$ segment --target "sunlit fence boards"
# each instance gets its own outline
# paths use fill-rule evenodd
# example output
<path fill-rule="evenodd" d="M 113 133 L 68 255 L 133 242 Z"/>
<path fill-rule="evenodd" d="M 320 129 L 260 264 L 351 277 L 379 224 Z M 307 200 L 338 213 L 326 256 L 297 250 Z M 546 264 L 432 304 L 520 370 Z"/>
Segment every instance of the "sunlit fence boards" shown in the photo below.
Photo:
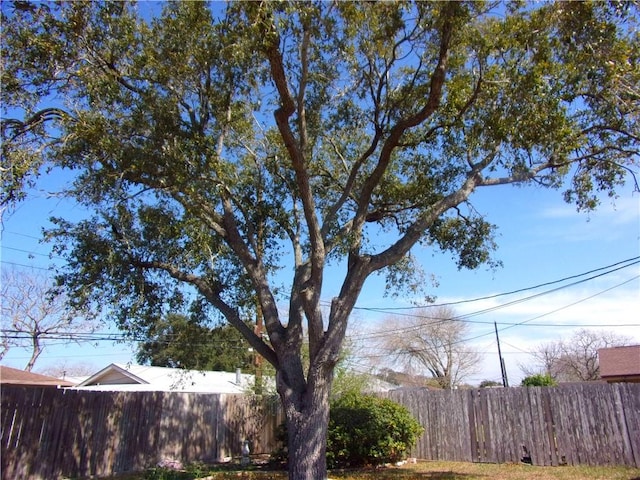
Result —
<path fill-rule="evenodd" d="M 430 460 L 450 460 L 497 463 L 518 462 L 529 462 L 535 465 L 626 465 L 640 467 L 640 384 L 612 384 L 587 383 L 548 387 L 511 388 L 435 391 L 420 389 L 390 391 L 386 396 L 406 406 L 419 420 L 426 430 L 412 454 L 418 458 Z"/>
<path fill-rule="evenodd" d="M 265 399 L 243 395 L 158 392 L 94 392 L 38 388 L 4 387 L 1 393 L 2 446 L 1 457 L 2 479 L 51 479 L 63 476 L 69 477 L 102 476 L 115 473 L 141 470 L 155 465 L 163 459 L 178 460 L 185 464 L 196 462 L 214 462 L 240 455 L 242 441 L 249 439 L 253 452 L 271 452 L 276 444 L 275 431 L 282 418 L 274 398 Z"/>
<path fill-rule="evenodd" d="M 178 460 L 185 464 L 197 462 L 214 462 L 240 456 L 242 442 L 248 438 L 252 453 L 271 453 L 279 446 L 275 437 L 276 428 L 284 419 L 277 397 L 160 392 L 95 392 L 6 386 L 1 390 L 1 479 L 50 479 L 68 477 L 102 476 L 147 468 L 164 459 Z M 424 426 L 425 431 L 411 455 L 421 459 L 503 463 L 524 461 L 537 465 L 626 465 L 640 467 L 640 384 L 576 384 L 550 388 L 544 387 L 434 391 L 421 389 L 397 390 L 384 395 L 406 406 Z"/>

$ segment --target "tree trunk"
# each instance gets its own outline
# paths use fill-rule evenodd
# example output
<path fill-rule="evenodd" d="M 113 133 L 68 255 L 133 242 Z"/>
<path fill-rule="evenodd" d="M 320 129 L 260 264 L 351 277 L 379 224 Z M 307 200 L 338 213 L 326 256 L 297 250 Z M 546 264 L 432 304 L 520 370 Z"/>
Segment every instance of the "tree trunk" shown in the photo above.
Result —
<path fill-rule="evenodd" d="M 35 335 L 32 338 L 32 355 L 28 363 L 25 368 L 25 371 L 31 372 L 37 359 L 42 352 L 42 348 L 39 340 L 39 336 Z"/>
<path fill-rule="evenodd" d="M 330 379 L 324 379 L 321 385 L 308 388 L 299 395 L 281 395 L 286 416 L 286 422 L 288 438 L 288 480 L 327 480 L 326 446 L 329 414 L 329 391 Z"/>

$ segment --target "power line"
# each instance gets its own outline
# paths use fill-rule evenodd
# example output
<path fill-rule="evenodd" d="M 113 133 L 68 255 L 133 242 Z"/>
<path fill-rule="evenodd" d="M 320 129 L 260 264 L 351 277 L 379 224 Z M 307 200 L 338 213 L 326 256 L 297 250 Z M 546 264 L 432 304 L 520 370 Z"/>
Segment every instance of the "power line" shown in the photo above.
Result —
<path fill-rule="evenodd" d="M 52 259 L 66 260 L 62 257 L 56 256 L 49 254 L 36 252 L 8 246 L 2 246 L 2 249 L 14 251 L 28 254 L 30 256 L 37 256 L 46 257 Z"/>
<path fill-rule="evenodd" d="M 573 286 L 604 276 L 640 263 L 640 256 L 638 256 L 579 274 L 525 288 L 499 294 L 454 302 L 431 305 L 433 307 L 472 302 L 488 299 L 492 299 L 563 282 L 572 279 L 609 269 L 608 271 L 559 287 L 493 307 L 450 318 L 438 318 L 412 314 L 400 313 L 395 315 L 422 318 L 429 318 L 430 324 L 438 322 L 457 321 L 468 323 L 487 324 L 495 323 L 491 321 L 468 320 L 473 317 L 534 299 Z M 557 312 L 619 287 L 640 277 L 636 276 L 624 282 L 568 305 L 524 321 L 515 323 L 498 322 L 496 324 L 506 326 L 499 331 L 502 331 L 526 324 L 533 327 L 638 327 L 640 324 L 608 324 L 604 325 L 590 324 L 533 324 L 532 321 Z M 66 340 L 70 342 L 90 342 L 107 341 L 118 342 L 127 341 L 138 342 L 155 341 L 151 338 L 141 339 L 124 334 L 103 334 L 99 333 L 85 334 L 74 332 L 58 332 L 59 337 L 42 337 L 51 340 Z M 399 333 L 419 329 L 425 324 L 421 324 L 379 333 L 352 335 L 351 339 L 369 339 L 387 335 L 391 333 Z M 363 310 L 387 312 L 396 309 L 392 308 L 378 308 L 380 309 L 358 307 Z M 48 269 L 2 261 L 8 264 L 43 270 Z M 468 341 L 492 334 L 490 332 L 461 341 Z M 18 334 L 20 332 L 7 330 L 0 330 L 3 334 L 8 333 Z M 162 342 L 168 344 L 172 340 L 165 337 Z M 397 310 L 403 310 L 416 307 L 401 307 Z M 31 337 L 25 336 L 19 339 L 27 339 Z M 17 337 L 6 337 L 13 339 L 18 339 Z"/>
<path fill-rule="evenodd" d="M 470 317 L 479 315 L 497 310 L 503 308 L 521 303 L 553 293 L 557 292 L 566 288 L 572 287 L 615 272 L 640 263 L 640 261 L 637 261 L 599 274 L 559 287 L 526 297 L 494 307 L 489 308 L 463 316 L 465 319 Z M 638 277 L 635 277 L 618 285 L 617 284 L 614 288 L 621 286 Z"/>
<path fill-rule="evenodd" d="M 9 265 L 32 269 L 46 271 L 51 271 L 51 269 L 49 268 L 42 267 L 14 262 L 7 261 L 3 260 L 0 260 L 1 265 L 2 264 Z"/>
<path fill-rule="evenodd" d="M 499 330 L 500 332 L 517 326 L 521 326 L 533 320 L 544 317 L 588 300 L 617 288 L 640 277 L 639 275 L 614 286 L 582 299 L 565 306 L 535 317 L 531 319 L 516 323 L 516 324 L 508 326 Z M 489 332 L 483 334 L 455 342 L 454 344 L 466 342 L 494 334 L 493 332 Z M 590 325 L 593 327 L 609 327 L 612 325 Z M 568 326 L 564 325 L 562 326 L 566 327 Z"/>
<path fill-rule="evenodd" d="M 531 321 L 550 315 L 557 312 L 571 307 L 605 293 L 631 282 L 639 278 L 640 278 L 640 274 L 625 281 L 587 297 L 559 308 L 525 321 L 514 324 L 501 329 L 500 332 L 505 330 L 526 324 Z M 612 326 L 610 325 L 599 325 L 602 326 Z"/>
<path fill-rule="evenodd" d="M 492 307 L 453 317 L 446 318 L 430 317 L 423 315 L 404 313 L 395 313 L 394 315 L 398 317 L 400 316 L 429 319 L 429 324 L 433 324 L 437 322 L 458 321 L 469 323 L 494 323 L 492 322 L 473 321 L 468 319 L 470 318 L 491 312 L 545 296 L 573 286 L 578 285 L 640 263 L 638 259 L 632 263 L 625 265 L 616 268 L 575 282 L 509 302 Z M 424 324 L 420 324 L 393 331 L 396 332 L 409 331 L 418 329 Z M 611 288 L 594 295 L 595 296 L 621 286 L 639 277 L 637 276 Z M 382 313 L 388 312 L 388 310 L 382 309 L 368 308 L 367 310 Z M 619 262 L 606 268 L 619 265 L 625 262 Z M 528 289 L 522 289 L 519 291 L 530 290 L 538 287 L 532 287 Z M 601 268 L 584 274 L 602 270 Z M 558 281 L 546 283 L 549 284 L 558 283 Z M 504 294 L 499 294 L 491 297 L 501 296 Z M 521 322 L 512 326 L 520 326 Z M 380 337 L 387 333 L 380 333 Z M 439 306 L 434 304 L 432 307 Z M 634 260 L 640 257 L 635 257 Z M 532 320 L 542 317 L 537 317 Z M 571 277 L 576 278 L 577 276 Z"/>
<path fill-rule="evenodd" d="M 604 290 L 562 307 L 546 313 L 518 323 L 512 324 L 504 328 L 497 330 L 498 332 L 526 324 L 531 321 L 557 312 L 583 302 L 610 291 L 634 280 L 640 278 L 640 274 L 630 279 Z M 485 333 L 462 339 L 455 342 L 451 342 L 448 346 L 456 345 L 468 342 L 495 334 L 493 329 Z M 369 359 L 381 358 L 385 358 L 389 356 L 389 352 L 382 352 L 372 355 L 360 355 L 361 357 Z M 551 327 L 575 327 L 578 325 L 550 324 L 540 326 Z M 591 324 L 586 326 L 595 328 L 600 327 L 612 327 L 615 325 L 609 324 Z M 533 352 L 526 352 L 518 348 L 508 344 L 508 345 L 521 352 L 503 352 L 507 354 L 524 353 L 529 354 Z M 384 337 L 404 330 L 383 331 Z M 428 352 L 429 348 L 423 349 L 413 349 L 412 353 Z M 473 352 L 485 355 L 488 354 L 495 354 L 495 352 Z M 640 324 L 625 324 L 620 326 L 640 326 Z M 363 336 L 361 338 L 375 338 Z M 381 350 L 378 346 L 377 351 Z"/>
<path fill-rule="evenodd" d="M 159 339 L 150 338 L 133 337 L 126 333 L 102 333 L 96 332 L 92 333 L 74 332 L 57 332 L 49 334 L 42 334 L 38 338 L 50 345 L 54 344 L 85 343 L 111 342 L 116 343 L 141 343 L 146 342 L 157 344 L 170 345 L 180 336 L 179 334 L 169 335 Z M 231 349 L 245 350 L 250 346 L 241 344 L 242 341 L 231 341 L 219 342 L 214 343 L 210 342 L 202 342 L 190 343 L 190 346 L 196 347 L 205 346 L 215 349 L 220 349 L 224 348 Z M 29 332 L 17 330 L 3 329 L 0 332 L 3 338 L 11 340 L 30 340 L 32 337 Z"/>
<path fill-rule="evenodd" d="M 552 314 L 591 299 L 595 297 L 608 292 L 633 281 L 640 278 L 640 274 L 611 287 L 554 310 L 521 322 L 512 323 L 498 322 L 499 325 L 505 325 L 507 326 L 498 330 L 503 331 L 512 328 L 525 325 L 530 326 L 570 328 L 583 327 L 638 327 L 640 324 L 635 323 L 614 325 L 609 323 L 605 324 L 528 324 L 532 321 Z M 356 335 L 355 338 L 359 340 L 364 340 L 388 336 L 389 334 L 405 333 L 422 328 L 427 325 L 432 325 L 440 323 L 456 321 L 466 323 L 476 323 L 493 324 L 493 321 L 471 321 L 466 318 L 469 316 L 474 316 L 485 312 L 485 310 L 482 311 L 450 318 L 430 318 L 431 321 L 398 329 L 388 330 L 366 334 Z M 460 340 L 454 344 L 466 342 L 494 334 L 493 330 L 473 337 Z M 407 316 L 419 318 L 429 318 L 424 316 L 405 314 L 400 314 L 397 316 Z M 493 311 L 503 307 L 501 306 L 490 309 L 486 309 L 486 311 Z M 543 295 L 539 294 L 527 298 L 529 299 L 536 298 Z M 560 289 L 552 289 L 544 294 L 551 293 Z M 503 306 L 509 306 L 516 302 L 511 302 Z"/>
<path fill-rule="evenodd" d="M 607 272 L 587 278 L 559 288 L 550 290 L 547 292 L 553 292 L 560 289 L 579 284 L 640 263 L 640 255 L 632 258 L 617 262 L 613 264 L 595 269 L 589 271 L 536 285 L 515 290 L 481 297 L 450 302 L 438 303 L 420 306 L 400 307 L 354 307 L 356 309 L 383 313 L 389 311 L 407 310 L 438 307 L 455 305 L 493 299 L 514 294 L 537 289 L 542 287 L 560 283 L 614 267 L 621 265 L 623 266 Z"/>
<path fill-rule="evenodd" d="M 502 331 L 519 326 L 540 327 L 550 328 L 555 327 L 563 328 L 594 327 L 640 327 L 639 323 L 613 324 L 609 323 L 605 324 L 532 324 L 531 322 L 586 301 L 638 279 L 640 274 L 623 282 L 584 298 L 524 321 L 514 323 L 487 321 L 475 321 L 467 320 L 465 315 L 446 319 L 436 319 L 438 322 L 429 322 L 429 324 L 440 323 L 447 321 L 458 321 L 466 323 L 491 324 L 495 323 L 505 326 L 498 331 Z M 48 340 L 67 340 L 71 342 L 96 342 L 100 341 L 123 342 L 121 341 L 168 343 L 172 341 L 172 336 L 177 338 L 181 334 L 165 334 L 163 338 L 154 340 L 153 337 L 142 338 L 124 333 L 96 332 L 57 332 L 50 335 L 45 334 L 41 338 Z M 370 334 L 350 335 L 350 339 L 369 339 L 388 335 L 392 333 L 399 333 L 419 329 L 427 323 L 404 328 Z M 9 329 L 1 329 L 0 331 L 6 339 L 27 339 L 32 337 L 27 332 Z M 475 337 L 464 339 L 459 342 L 474 340 L 494 333 L 490 332 Z M 429 318 L 415 315 L 406 315 L 421 318 Z M 473 317 L 477 312 L 468 315 Z M 195 345 L 210 345 L 207 343 Z M 236 348 L 245 348 L 241 345 Z M 540 295 L 527 298 L 534 298 Z"/>
<path fill-rule="evenodd" d="M 40 241 L 42 240 L 42 238 L 20 232 L 5 230 L 1 233 L 6 234 L 10 234 L 23 237 L 32 239 Z"/>

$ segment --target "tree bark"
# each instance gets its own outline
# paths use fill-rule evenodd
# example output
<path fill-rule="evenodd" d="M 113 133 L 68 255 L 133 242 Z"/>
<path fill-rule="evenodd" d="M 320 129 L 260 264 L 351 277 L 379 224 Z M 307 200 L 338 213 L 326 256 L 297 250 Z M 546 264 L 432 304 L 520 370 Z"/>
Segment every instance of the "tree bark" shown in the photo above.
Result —
<path fill-rule="evenodd" d="M 329 415 L 329 381 L 323 384 L 309 389 L 299 396 L 284 396 L 283 401 L 286 417 L 286 422 L 288 438 L 288 480 L 327 480 L 326 446 Z"/>
<path fill-rule="evenodd" d="M 30 372 L 33 368 L 37 359 L 42 352 L 42 348 L 40 344 L 39 336 L 36 334 L 32 336 L 32 355 L 28 363 L 25 368 L 25 371 Z"/>

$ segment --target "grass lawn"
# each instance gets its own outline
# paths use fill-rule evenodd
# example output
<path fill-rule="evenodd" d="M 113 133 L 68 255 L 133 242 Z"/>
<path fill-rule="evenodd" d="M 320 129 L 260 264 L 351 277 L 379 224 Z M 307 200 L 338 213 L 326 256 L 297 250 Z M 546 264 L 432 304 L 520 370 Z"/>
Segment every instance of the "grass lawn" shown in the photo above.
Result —
<path fill-rule="evenodd" d="M 416 464 L 372 470 L 332 471 L 328 477 L 333 480 L 470 480 L 474 479 L 493 480 L 618 480 L 640 480 L 640 469 L 625 467 L 596 467 L 578 466 L 542 467 L 520 464 L 486 464 L 455 462 L 439 462 L 420 462 Z M 193 468 L 189 469 L 192 473 L 181 473 L 163 470 L 141 474 L 116 476 L 112 480 L 189 480 L 199 478 L 210 480 L 286 480 L 286 474 L 281 472 L 253 470 L 247 471 L 200 467 L 197 474 L 193 474 Z"/>

